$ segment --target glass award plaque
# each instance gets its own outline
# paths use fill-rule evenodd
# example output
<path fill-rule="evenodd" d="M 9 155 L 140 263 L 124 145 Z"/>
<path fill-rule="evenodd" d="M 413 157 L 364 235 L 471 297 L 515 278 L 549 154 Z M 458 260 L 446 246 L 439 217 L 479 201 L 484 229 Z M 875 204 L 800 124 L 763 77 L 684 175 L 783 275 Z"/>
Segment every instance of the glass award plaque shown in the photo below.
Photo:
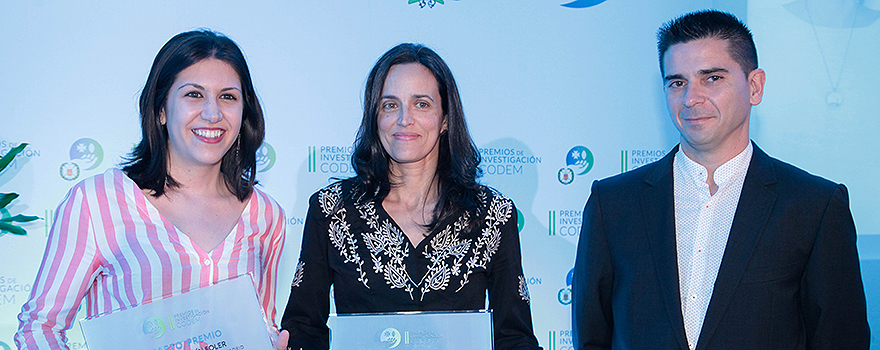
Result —
<path fill-rule="evenodd" d="M 269 333 L 251 276 L 245 275 L 182 294 L 111 312 L 86 318 L 79 322 L 89 350 L 122 349 L 178 350 L 188 349 L 211 350 L 273 349 Z"/>
<path fill-rule="evenodd" d="M 491 311 L 487 310 L 473 311 L 425 312 L 373 313 L 369 314 L 331 314 L 328 321 L 331 332 L 330 350 L 390 349 L 401 350 L 423 349 L 438 350 L 445 349 L 468 350 L 492 350 L 494 345 Z"/>

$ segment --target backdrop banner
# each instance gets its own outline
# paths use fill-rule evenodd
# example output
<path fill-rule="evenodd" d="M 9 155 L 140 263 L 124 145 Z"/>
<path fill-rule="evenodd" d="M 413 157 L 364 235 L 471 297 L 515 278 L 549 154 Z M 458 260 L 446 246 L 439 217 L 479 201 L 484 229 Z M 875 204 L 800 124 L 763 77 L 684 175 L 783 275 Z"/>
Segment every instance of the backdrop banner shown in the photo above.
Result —
<path fill-rule="evenodd" d="M 0 16 L 0 94 L 5 98 L 0 114 L 0 156 L 22 142 L 30 144 L 0 175 L 0 192 L 16 192 L 22 195 L 0 212 L 3 218 L 20 214 L 37 215 L 42 219 L 24 224 L 25 236 L 0 231 L 0 350 L 14 348 L 12 337 L 18 326 L 17 315 L 30 294 L 58 204 L 73 184 L 120 164 L 141 137 L 137 104 L 152 62 L 161 46 L 178 32 L 207 27 L 232 37 L 245 53 L 266 118 L 266 139 L 259 151 L 258 186 L 282 204 L 288 217 L 287 238 L 281 264 L 276 305 L 281 318 L 297 262 L 309 195 L 335 179 L 353 176 L 350 160 L 351 147 L 362 116 L 363 90 L 369 70 L 382 53 L 400 42 L 418 42 L 433 48 L 449 65 L 458 84 L 470 130 L 482 156 L 483 181 L 514 200 L 518 209 L 524 269 L 531 299 L 534 327 L 540 345 L 547 350 L 571 350 L 571 277 L 583 210 L 593 181 L 628 171 L 661 158 L 680 140 L 667 111 L 656 48 L 656 29 L 674 17 L 699 9 L 716 8 L 734 13 L 753 29 L 761 67 L 768 73 L 763 102 L 752 109 L 751 136 L 764 151 L 810 172 L 847 185 L 857 229 L 871 325 L 880 330 L 880 227 L 877 151 L 880 147 L 880 65 L 875 63 L 880 42 L 880 0 L 686 0 L 664 1 L 620 0 L 444 0 L 290 1 L 241 2 L 237 1 L 138 2 L 37 0 L 4 2 Z M 71 349 L 86 349 L 78 324 L 67 333 Z"/>

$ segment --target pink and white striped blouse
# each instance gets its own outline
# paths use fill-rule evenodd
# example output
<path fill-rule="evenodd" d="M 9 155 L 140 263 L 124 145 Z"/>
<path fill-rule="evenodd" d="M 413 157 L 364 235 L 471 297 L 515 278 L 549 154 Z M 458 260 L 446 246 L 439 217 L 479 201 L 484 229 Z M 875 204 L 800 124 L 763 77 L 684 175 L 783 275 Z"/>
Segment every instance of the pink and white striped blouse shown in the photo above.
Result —
<path fill-rule="evenodd" d="M 18 316 L 20 325 L 14 339 L 18 347 L 24 349 L 67 349 L 65 331 L 70 328 L 82 299 L 87 298 L 86 311 L 89 316 L 144 303 L 151 300 L 180 294 L 249 272 L 253 275 L 267 322 L 274 328 L 277 269 L 283 246 L 285 231 L 285 214 L 277 201 L 255 188 L 237 224 L 224 240 L 212 251 L 206 252 L 166 220 L 148 200 L 139 187 L 119 169 L 109 169 L 105 173 L 83 180 L 72 188 L 57 209 L 44 256 L 29 299 Z"/>

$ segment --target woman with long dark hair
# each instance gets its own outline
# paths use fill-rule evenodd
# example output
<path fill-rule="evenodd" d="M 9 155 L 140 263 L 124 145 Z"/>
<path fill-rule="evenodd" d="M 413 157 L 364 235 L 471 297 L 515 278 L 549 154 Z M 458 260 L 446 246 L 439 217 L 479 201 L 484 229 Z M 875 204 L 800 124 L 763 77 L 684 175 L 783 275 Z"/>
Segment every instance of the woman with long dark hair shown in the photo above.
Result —
<path fill-rule="evenodd" d="M 276 201 L 255 187 L 256 153 L 264 139 L 264 119 L 243 54 L 233 40 L 207 29 L 180 33 L 168 41 L 157 54 L 140 98 L 142 139 L 121 169 L 115 168 L 82 181 L 72 188 L 57 209 L 42 264 L 29 299 L 19 315 L 20 325 L 14 340 L 20 349 L 66 349 L 65 336 L 83 299 L 87 299 L 86 314 L 91 316 L 180 294 L 248 273 L 253 276 L 266 320 L 274 332 L 276 274 L 285 236 L 285 213 Z"/>
<path fill-rule="evenodd" d="M 538 344 L 533 334 L 527 287 L 523 276 L 517 227 L 517 212 L 512 201 L 494 190 L 478 184 L 480 156 L 469 134 L 455 81 L 445 62 L 432 49 L 416 44 L 401 44 L 388 51 L 377 61 L 366 82 L 363 119 L 355 143 L 351 161 L 357 176 L 330 185 L 311 196 L 300 256 L 287 307 L 282 318 L 282 328 L 290 331 L 290 347 L 294 349 L 325 349 L 329 348 L 328 317 L 331 284 L 337 313 L 372 313 L 377 312 L 471 310 L 485 309 L 487 290 L 494 323 L 495 349 L 538 349 Z"/>

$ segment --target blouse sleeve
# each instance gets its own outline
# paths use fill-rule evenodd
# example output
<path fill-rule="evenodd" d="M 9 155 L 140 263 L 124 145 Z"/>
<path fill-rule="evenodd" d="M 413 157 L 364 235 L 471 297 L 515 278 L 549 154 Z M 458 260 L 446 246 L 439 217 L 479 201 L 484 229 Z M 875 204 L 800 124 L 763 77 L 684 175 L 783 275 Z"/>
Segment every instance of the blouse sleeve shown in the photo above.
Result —
<path fill-rule="evenodd" d="M 268 201 L 266 208 L 265 218 L 270 223 L 267 227 L 269 239 L 267 246 L 267 254 L 262 262 L 262 274 L 259 295 L 262 306 L 266 313 L 266 317 L 269 324 L 273 331 L 278 328 L 275 322 L 276 312 L 275 303 L 278 275 L 278 268 L 285 240 L 286 228 L 286 217 L 284 211 L 277 202 L 266 196 Z"/>
<path fill-rule="evenodd" d="M 512 349 L 540 349 L 534 335 L 531 316 L 529 295 L 522 268 L 519 235 L 517 226 L 518 212 L 510 199 L 503 198 L 499 200 L 496 196 L 496 201 L 509 203 L 510 217 L 500 228 L 501 232 L 501 238 L 498 250 L 489 273 L 489 284 L 488 288 L 489 308 L 493 310 L 495 342 L 495 349 L 501 350 Z M 493 215 L 491 207 L 489 215 Z"/>
<path fill-rule="evenodd" d="M 281 321 L 282 328 L 290 331 L 289 347 L 293 349 L 329 349 L 329 329 L 326 325 L 330 307 L 330 299 L 329 295 L 332 278 L 328 260 L 329 231 L 327 216 L 323 213 L 319 198 L 320 192 L 311 197 L 310 204 L 304 227 L 303 239 L 298 263 L 292 284 L 290 296 Z"/>
<path fill-rule="evenodd" d="M 70 329 L 81 302 L 97 272 L 99 266 L 95 259 L 96 246 L 89 205 L 82 182 L 71 189 L 58 207 L 49 235 L 41 266 L 37 275 L 29 300 L 24 304 L 18 317 L 20 324 L 14 340 L 19 349 L 68 349 L 66 331 Z"/>

